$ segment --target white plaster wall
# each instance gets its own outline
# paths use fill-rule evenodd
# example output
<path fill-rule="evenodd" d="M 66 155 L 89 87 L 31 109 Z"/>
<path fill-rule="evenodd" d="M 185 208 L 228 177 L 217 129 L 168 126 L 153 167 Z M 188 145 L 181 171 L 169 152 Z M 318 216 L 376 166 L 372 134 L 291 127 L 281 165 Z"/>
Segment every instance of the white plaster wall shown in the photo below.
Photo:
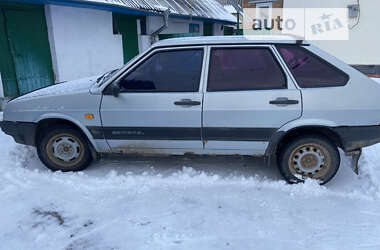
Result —
<path fill-rule="evenodd" d="M 46 18 L 48 27 L 50 44 L 51 48 L 53 65 L 56 77 L 56 82 L 66 81 L 99 74 L 119 67 L 123 65 L 123 58 L 122 39 L 120 35 L 114 35 L 112 27 L 112 12 L 90 9 L 51 5 L 46 5 Z"/>
<path fill-rule="evenodd" d="M 139 53 L 142 53 L 148 50 L 151 45 L 151 36 L 147 35 L 139 35 L 138 37 L 139 49 Z"/>
<path fill-rule="evenodd" d="M 349 64 L 376 65 L 380 65 L 380 50 L 378 45 L 380 40 L 379 21 L 380 0 L 360 0 L 361 8 L 360 22 L 354 29 L 350 30 L 350 39 L 347 41 L 312 41 L 313 44 L 329 52 L 340 59 Z M 306 0 L 284 0 L 284 8 L 345 8 L 350 4 L 356 4 L 358 0 L 320 0 L 316 1 Z M 356 20 L 351 20 L 351 26 Z"/>
<path fill-rule="evenodd" d="M 4 98 L 5 97 L 4 94 L 4 87 L 2 82 L 1 71 L 0 73 L 0 98 Z"/>
<path fill-rule="evenodd" d="M 203 34 L 203 23 L 199 21 L 182 19 L 178 18 L 174 18 L 170 17 L 169 20 L 168 24 L 168 28 L 161 32 L 160 34 L 175 34 L 188 33 L 189 31 L 189 25 L 190 23 L 199 24 L 200 26 L 200 34 Z M 161 27 L 164 23 L 163 18 L 162 16 L 148 16 L 147 19 L 147 34 L 151 34 Z"/>
<path fill-rule="evenodd" d="M 213 26 L 213 35 L 216 36 L 223 36 L 224 34 L 224 26 L 222 24 L 218 24 L 214 23 Z"/>

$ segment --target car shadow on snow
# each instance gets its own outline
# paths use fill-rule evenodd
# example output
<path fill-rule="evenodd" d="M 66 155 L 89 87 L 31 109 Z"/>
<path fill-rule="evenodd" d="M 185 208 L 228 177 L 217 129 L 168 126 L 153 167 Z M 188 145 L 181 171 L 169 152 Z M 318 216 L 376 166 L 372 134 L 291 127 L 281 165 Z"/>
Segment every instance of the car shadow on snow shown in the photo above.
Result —
<path fill-rule="evenodd" d="M 264 178 L 274 180 L 280 180 L 282 179 L 280 174 L 276 167 L 269 167 L 264 163 L 264 158 L 258 157 L 234 156 L 173 156 L 163 157 L 129 156 L 125 157 L 113 156 L 107 156 L 100 161 L 90 166 L 85 172 L 89 175 L 99 176 L 114 169 L 119 174 L 134 174 L 138 175 L 144 173 L 159 174 L 164 177 L 169 176 L 183 170 L 183 168 L 191 168 L 196 171 L 204 173 L 208 175 L 217 175 L 221 177 L 239 176 L 248 177 L 252 177 L 256 176 L 260 178 Z"/>
<path fill-rule="evenodd" d="M 186 168 L 190 168 L 198 173 L 203 173 L 210 176 L 216 175 L 222 178 L 237 177 L 243 177 L 247 178 L 254 177 L 271 181 L 278 181 L 283 179 L 276 166 L 267 166 L 263 157 L 233 156 L 174 156 L 160 157 L 138 156 L 119 156 L 114 155 L 105 157 L 99 161 L 92 164 L 90 167 L 83 171 L 87 176 L 101 178 L 114 171 L 119 175 L 159 175 L 164 178 L 182 171 Z M 353 182 L 360 186 L 360 180 L 362 177 L 367 178 L 362 174 L 358 177 L 350 170 L 350 159 L 346 157 L 341 153 L 342 162 L 339 170 L 337 174 L 326 186 L 333 189 L 348 191 L 353 188 Z M 33 148 L 27 148 L 29 157 L 25 164 L 22 164 L 24 168 L 35 169 L 45 172 L 50 171 L 39 160 Z M 32 157 L 30 156 L 32 151 L 34 152 Z"/>
<path fill-rule="evenodd" d="M 136 156 L 108 155 L 90 165 L 87 169 L 83 171 L 87 176 L 101 177 L 105 176 L 112 171 L 116 171 L 120 175 L 130 174 L 135 175 L 147 174 L 158 175 L 165 177 L 170 176 L 181 171 L 185 168 L 190 168 L 200 173 L 204 173 L 208 175 L 217 175 L 223 178 L 227 178 L 232 176 L 243 177 L 256 177 L 271 180 L 283 180 L 278 170 L 275 166 L 267 166 L 263 157 L 237 156 L 197 156 L 193 155 L 157 157 L 149 156 Z M 11 153 L 13 158 L 16 162 L 20 162 L 19 166 L 32 170 L 37 170 L 43 172 L 50 172 L 38 158 L 35 148 L 24 146 L 20 146 Z"/>

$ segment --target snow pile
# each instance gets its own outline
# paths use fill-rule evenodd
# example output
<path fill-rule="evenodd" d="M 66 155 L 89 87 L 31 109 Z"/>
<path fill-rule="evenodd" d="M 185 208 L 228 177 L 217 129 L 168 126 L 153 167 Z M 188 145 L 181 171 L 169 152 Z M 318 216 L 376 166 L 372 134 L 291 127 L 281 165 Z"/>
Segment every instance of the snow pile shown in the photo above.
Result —
<path fill-rule="evenodd" d="M 379 83 L 380 83 L 380 78 L 370 78 Z"/>
<path fill-rule="evenodd" d="M 101 162 L 81 173 L 53 173 L 45 169 L 36 157 L 34 149 L 15 144 L 10 137 L 0 134 L 0 143 L 3 149 L 0 153 L 1 170 L 0 177 L 0 248 L 7 249 L 307 249 L 380 249 L 380 243 L 380 195 L 379 145 L 374 146 L 365 150 L 361 163 L 361 175 L 356 177 L 348 167 L 349 159 L 343 158 L 341 169 L 335 179 L 326 186 L 322 187 L 312 180 L 300 185 L 286 185 L 275 169 L 268 169 L 258 160 L 226 160 L 178 159 L 174 160 L 156 159 L 132 159 L 125 161 L 107 161 Z"/>

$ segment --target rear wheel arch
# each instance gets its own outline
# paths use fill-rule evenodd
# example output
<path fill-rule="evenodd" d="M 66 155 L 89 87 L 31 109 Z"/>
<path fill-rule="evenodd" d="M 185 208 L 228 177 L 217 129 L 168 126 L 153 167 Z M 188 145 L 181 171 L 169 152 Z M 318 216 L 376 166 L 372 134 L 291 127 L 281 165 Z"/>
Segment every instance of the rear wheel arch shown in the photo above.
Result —
<path fill-rule="evenodd" d="M 319 136 L 329 140 L 331 142 L 337 147 L 342 148 L 342 140 L 340 136 L 329 127 L 325 126 L 301 126 L 303 127 L 298 127 L 291 129 L 287 131 L 279 131 L 275 133 L 272 137 L 268 147 L 266 151 L 266 157 L 269 158 L 277 156 L 284 144 L 288 143 L 298 137 L 305 135 L 310 135 Z"/>

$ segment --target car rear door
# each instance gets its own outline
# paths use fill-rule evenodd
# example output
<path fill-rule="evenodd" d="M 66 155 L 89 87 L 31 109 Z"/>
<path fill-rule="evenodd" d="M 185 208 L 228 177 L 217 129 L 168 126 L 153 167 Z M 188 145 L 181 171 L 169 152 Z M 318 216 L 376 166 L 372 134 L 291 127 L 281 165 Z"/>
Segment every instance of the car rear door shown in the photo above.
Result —
<path fill-rule="evenodd" d="M 185 48 L 156 49 L 140 60 L 120 78 L 121 91 L 119 97 L 104 94 L 101 106 L 102 128 L 105 138 L 113 151 L 131 153 L 151 153 L 156 154 L 169 153 L 175 153 L 175 149 L 180 151 L 197 150 L 202 150 L 203 146 L 201 138 L 201 114 L 203 94 L 200 87 L 202 72 L 204 65 L 205 47 L 183 47 Z"/>
<path fill-rule="evenodd" d="M 284 69 L 284 63 L 274 48 L 270 45 L 240 46 L 212 46 L 208 48 L 209 55 L 207 83 L 204 90 L 203 123 L 203 129 L 204 149 L 209 150 L 238 150 L 245 151 L 249 154 L 264 154 L 270 139 L 274 132 L 285 124 L 300 117 L 302 110 L 301 94 L 289 76 Z"/>

